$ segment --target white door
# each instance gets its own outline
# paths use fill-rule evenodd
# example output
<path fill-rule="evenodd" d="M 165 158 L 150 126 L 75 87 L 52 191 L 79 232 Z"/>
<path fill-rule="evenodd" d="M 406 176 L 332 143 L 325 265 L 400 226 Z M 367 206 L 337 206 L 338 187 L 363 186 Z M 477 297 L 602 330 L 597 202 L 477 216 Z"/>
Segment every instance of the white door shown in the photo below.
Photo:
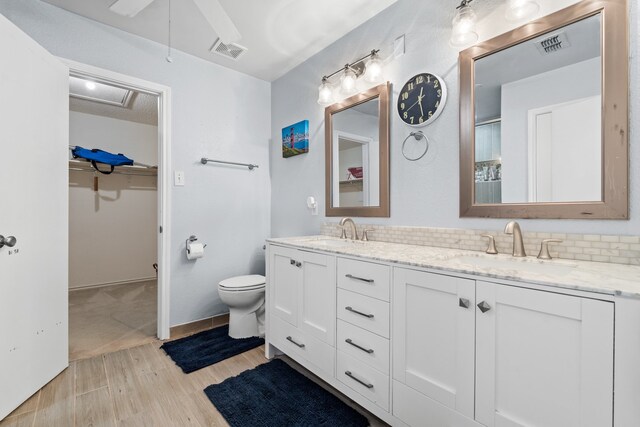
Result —
<path fill-rule="evenodd" d="M 0 235 L 17 238 L 15 246 L 0 247 L 0 420 L 68 366 L 68 68 L 0 15 L 0 138 Z"/>
<path fill-rule="evenodd" d="M 613 419 L 613 352 L 614 310 L 613 303 L 477 281 L 477 312 L 476 420 L 487 426 L 570 427 L 611 426 Z"/>
<path fill-rule="evenodd" d="M 335 264 L 335 257 L 311 252 L 299 251 L 302 262 L 301 302 L 300 321 L 299 326 L 302 331 L 316 338 L 333 346 L 335 337 L 336 319 L 335 309 L 336 305 Z"/>
<path fill-rule="evenodd" d="M 602 201 L 601 166 L 602 161 L 601 126 L 601 96 L 595 96 L 529 111 L 529 145 L 528 152 L 529 166 L 528 170 L 529 194 L 528 201 L 535 202 Z"/>
<path fill-rule="evenodd" d="M 393 378 L 428 397 L 468 417 L 473 418 L 474 412 L 475 295 L 475 281 L 406 269 L 396 268 L 394 272 L 393 320 Z"/>
<path fill-rule="evenodd" d="M 302 265 L 301 252 L 293 249 L 271 246 L 271 267 L 269 282 L 269 291 L 274 314 L 294 326 L 298 327 L 298 298 L 300 285 L 302 278 Z"/>

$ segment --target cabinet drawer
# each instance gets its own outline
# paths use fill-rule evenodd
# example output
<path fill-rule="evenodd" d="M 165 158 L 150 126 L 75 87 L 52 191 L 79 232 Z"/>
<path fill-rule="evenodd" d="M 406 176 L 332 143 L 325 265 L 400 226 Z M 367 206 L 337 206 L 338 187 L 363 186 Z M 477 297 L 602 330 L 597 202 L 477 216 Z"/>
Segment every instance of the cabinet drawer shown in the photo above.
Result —
<path fill-rule="evenodd" d="M 385 375 L 389 375 L 389 340 L 338 319 L 337 332 L 338 340 L 337 345 L 337 349 L 363 362 L 376 369 Z"/>
<path fill-rule="evenodd" d="M 270 333 L 268 339 L 286 354 L 295 354 L 299 355 L 325 372 L 331 377 L 334 375 L 335 357 L 335 349 L 329 345 L 309 335 L 302 332 L 288 323 L 276 317 L 271 317 Z"/>
<path fill-rule="evenodd" d="M 338 258 L 337 263 L 337 283 L 338 287 L 386 301 L 390 301 L 390 268 L 384 265 L 363 261 L 342 258 Z"/>
<path fill-rule="evenodd" d="M 338 289 L 337 308 L 337 317 L 345 321 L 386 338 L 389 338 L 389 303 L 359 294 L 341 289 Z"/>
<path fill-rule="evenodd" d="M 339 351 L 337 351 L 337 379 L 341 382 L 387 411 L 389 410 L 389 389 L 390 391 L 389 377 L 370 367 L 364 364 L 357 359 Z"/>

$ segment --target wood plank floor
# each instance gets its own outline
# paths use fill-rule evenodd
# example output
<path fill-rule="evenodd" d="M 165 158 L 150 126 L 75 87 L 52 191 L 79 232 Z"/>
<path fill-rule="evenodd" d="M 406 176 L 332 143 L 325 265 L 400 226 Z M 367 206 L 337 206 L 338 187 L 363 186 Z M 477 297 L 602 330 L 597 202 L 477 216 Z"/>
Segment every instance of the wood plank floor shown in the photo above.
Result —
<path fill-rule="evenodd" d="M 144 345 L 71 362 L 69 367 L 0 423 L 0 427 L 19 427 L 152 426 L 229 426 L 202 391 L 209 385 L 217 383 L 266 362 L 263 346 L 187 375 L 183 373 L 159 347 L 162 343 L 158 340 Z M 361 409 L 356 408 L 369 418 L 372 426 L 386 425 Z M 283 359 L 315 380 L 307 371 L 285 358 Z M 341 396 L 349 404 L 355 407 L 353 403 Z"/>

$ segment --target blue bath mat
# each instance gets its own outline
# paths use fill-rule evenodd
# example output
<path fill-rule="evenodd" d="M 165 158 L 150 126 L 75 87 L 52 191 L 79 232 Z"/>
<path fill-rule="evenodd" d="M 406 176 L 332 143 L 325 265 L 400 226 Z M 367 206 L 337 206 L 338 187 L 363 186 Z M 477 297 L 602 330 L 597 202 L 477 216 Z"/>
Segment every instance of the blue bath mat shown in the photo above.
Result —
<path fill-rule="evenodd" d="M 219 384 L 210 385 L 203 391 L 232 427 L 258 426 L 263 427 L 310 427 L 314 426 L 331 427 L 365 427 L 370 424 L 366 418 L 332 394 L 289 366 L 281 360 L 277 359 L 228 379 Z"/>
<path fill-rule="evenodd" d="M 255 337 L 240 339 L 234 339 L 228 336 L 228 325 L 224 325 L 216 328 L 205 331 L 186 337 L 164 343 L 161 347 L 185 373 L 190 373 L 252 349 L 264 344 L 264 339 Z"/>

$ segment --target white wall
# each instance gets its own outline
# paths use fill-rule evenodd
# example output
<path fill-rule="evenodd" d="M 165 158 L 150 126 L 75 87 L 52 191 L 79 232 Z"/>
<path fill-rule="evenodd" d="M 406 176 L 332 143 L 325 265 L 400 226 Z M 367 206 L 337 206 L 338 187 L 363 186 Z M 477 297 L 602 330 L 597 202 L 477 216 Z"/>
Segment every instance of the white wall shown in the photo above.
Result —
<path fill-rule="evenodd" d="M 154 278 L 156 273 L 152 266 L 157 260 L 157 178 L 147 176 L 99 175 L 99 192 L 93 192 L 93 172 L 69 171 L 69 287 L 74 288 Z M 157 164 L 158 144 L 157 126 L 138 123 L 71 111 L 69 115 L 69 145 L 80 145 L 86 148 L 97 148 L 116 153 L 120 152 L 137 161 L 147 164 Z"/>
<path fill-rule="evenodd" d="M 217 295 L 217 282 L 233 275 L 264 272 L 264 239 L 269 235 L 270 201 L 268 146 L 270 135 L 270 85 L 266 82 L 216 65 L 177 51 L 172 53 L 173 63 L 166 62 L 166 47 L 78 16 L 37 0 L 2 0 L 0 4 L 0 11 L 42 45 L 56 55 L 166 85 L 172 88 L 172 170 L 183 170 L 186 176 L 186 186 L 172 188 L 171 295 L 170 324 L 175 325 L 228 311 Z M 184 243 L 192 233 L 208 244 L 205 258 L 192 263 L 186 260 Z M 251 173 L 246 169 L 199 164 L 202 156 L 255 163 L 261 167 Z"/>
<path fill-rule="evenodd" d="M 272 127 L 274 141 L 283 125 L 305 119 L 310 121 L 310 153 L 286 161 L 278 157 L 279 147 L 273 145 L 271 153 L 272 196 L 272 232 L 274 236 L 303 235 L 319 232 L 321 223 L 327 221 L 321 207 L 319 216 L 311 216 L 305 206 L 306 197 L 313 194 L 324 207 L 324 111 L 316 102 L 318 85 L 323 74 L 329 73 L 375 48 L 381 48 L 383 58 L 391 55 L 394 38 L 406 33 L 406 54 L 388 63 L 385 68 L 385 76 L 393 85 L 391 120 L 391 219 L 358 218 L 359 223 L 491 229 L 501 232 L 506 221 L 501 219 L 459 218 L 459 145 L 458 114 L 459 88 L 457 60 L 458 51 L 449 46 L 451 21 L 456 3 L 443 4 L 432 0 L 401 0 L 274 82 L 272 86 Z M 639 234 L 640 230 L 640 206 L 637 201 L 640 191 L 640 89 L 638 1 L 630 1 L 630 51 L 631 55 L 630 96 L 631 108 L 630 127 L 630 185 L 631 221 L 561 220 L 520 220 L 524 230 L 557 232 Z M 402 140 L 413 130 L 401 122 L 395 109 L 398 91 L 407 80 L 420 72 L 430 72 L 442 76 L 447 84 L 449 100 L 438 120 L 422 129 L 431 140 L 431 148 L 424 158 L 416 162 L 405 161 L 401 153 Z M 480 17 L 478 30 L 482 41 L 514 27 L 504 20 L 504 0 L 472 3 Z M 546 14 L 576 2 L 575 0 L 540 0 L 540 14 Z"/>
<path fill-rule="evenodd" d="M 601 95 L 601 57 L 591 59 L 520 80 L 503 84 L 501 94 L 502 116 L 502 142 L 501 146 L 502 168 L 502 200 L 506 203 L 519 203 L 528 201 L 528 141 L 529 135 L 528 112 L 534 109 L 563 103 L 574 100 Z M 575 151 L 575 159 L 578 163 L 581 151 Z M 573 125 L 580 126 L 579 122 Z"/>

